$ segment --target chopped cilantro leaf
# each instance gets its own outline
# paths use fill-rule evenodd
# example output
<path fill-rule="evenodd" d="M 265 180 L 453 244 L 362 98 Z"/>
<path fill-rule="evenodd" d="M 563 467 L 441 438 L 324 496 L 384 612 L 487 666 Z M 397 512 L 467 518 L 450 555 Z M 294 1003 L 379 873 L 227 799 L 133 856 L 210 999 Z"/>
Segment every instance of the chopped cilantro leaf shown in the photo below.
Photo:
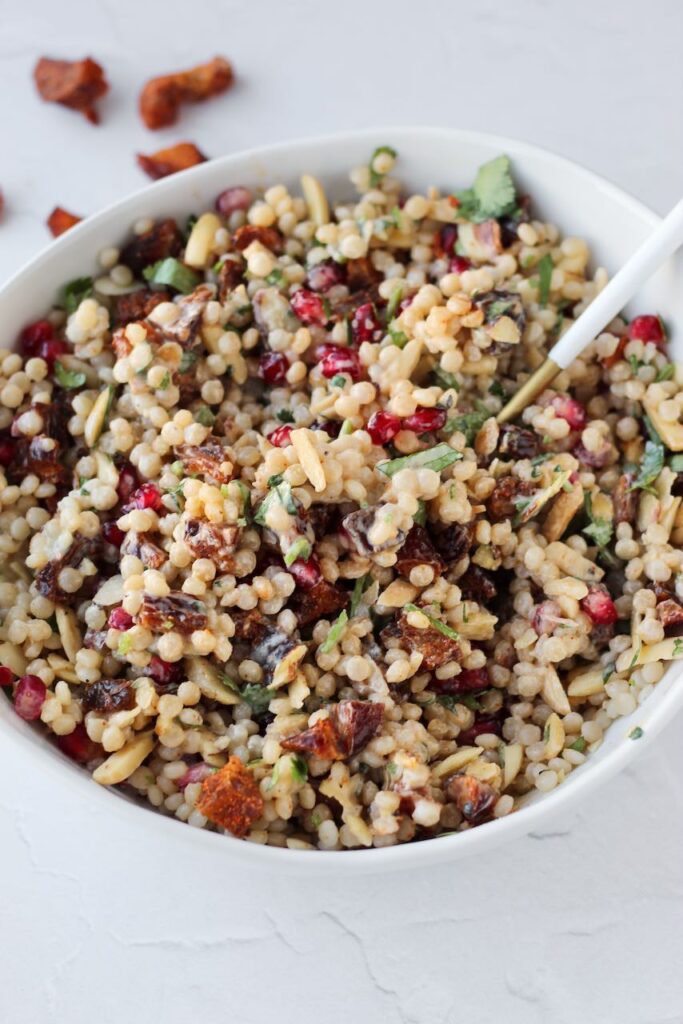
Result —
<path fill-rule="evenodd" d="M 423 608 L 419 608 L 412 603 L 408 603 L 404 607 L 405 612 L 421 612 L 428 620 L 431 626 L 443 635 L 453 640 L 459 640 L 459 634 L 451 627 L 437 618 L 431 615 Z"/>
<path fill-rule="evenodd" d="M 203 426 L 210 427 L 215 423 L 216 416 L 208 406 L 202 406 L 196 411 L 195 416 L 196 421 L 203 425 Z"/>
<path fill-rule="evenodd" d="M 587 746 L 587 741 L 583 737 L 579 737 L 571 744 L 568 749 L 574 750 L 583 753 Z"/>
<path fill-rule="evenodd" d="M 178 370 L 179 373 L 185 373 L 197 362 L 198 354 L 192 350 L 184 350 L 182 354 Z"/>
<path fill-rule="evenodd" d="M 612 537 L 613 531 L 613 525 L 612 521 L 600 516 L 595 516 L 593 512 L 592 503 L 592 496 L 590 491 L 586 491 L 584 500 L 586 513 L 591 523 L 581 531 L 587 536 L 600 548 L 604 548 L 608 546 Z"/>
<path fill-rule="evenodd" d="M 189 294 L 200 282 L 200 275 L 173 257 L 169 257 L 147 267 L 143 271 L 143 276 L 150 285 L 168 286 L 183 294 Z"/>
<path fill-rule="evenodd" d="M 294 780 L 299 783 L 305 783 L 308 777 L 308 767 L 306 762 L 302 756 L 294 754 L 290 756 L 291 771 L 291 775 Z"/>
<path fill-rule="evenodd" d="M 276 412 L 276 417 L 280 423 L 285 424 L 291 424 L 295 422 L 295 418 L 293 414 L 290 410 L 285 409 L 281 409 Z"/>
<path fill-rule="evenodd" d="M 395 327 L 393 323 L 388 324 L 388 333 L 393 344 L 399 348 L 403 349 L 409 340 L 407 335 L 401 330 Z"/>
<path fill-rule="evenodd" d="M 289 547 L 284 557 L 285 566 L 289 567 L 295 562 L 300 559 L 306 560 L 310 557 L 312 549 L 309 541 L 304 537 L 300 537 Z"/>
<path fill-rule="evenodd" d="M 468 445 L 472 444 L 477 433 L 483 424 L 494 414 L 479 402 L 478 405 L 478 410 L 466 413 L 448 420 L 443 428 L 445 433 L 448 435 L 457 431 L 464 434 Z"/>
<path fill-rule="evenodd" d="M 330 383 L 332 386 L 340 388 L 345 386 L 347 379 L 346 375 L 339 373 L 341 374 L 337 374 L 331 378 Z"/>
<path fill-rule="evenodd" d="M 629 734 L 629 738 L 633 740 L 641 739 L 644 734 L 644 730 L 638 726 L 633 728 Z"/>
<path fill-rule="evenodd" d="M 431 448 L 405 456 L 379 463 L 376 468 L 387 476 L 392 476 L 403 468 L 429 468 L 439 472 L 454 462 L 462 458 L 462 453 L 455 451 L 447 443 L 443 442 Z"/>
<path fill-rule="evenodd" d="M 320 652 L 324 654 L 329 653 L 338 641 L 341 636 L 348 621 L 348 613 L 344 609 L 333 624 L 325 640 L 320 647 Z"/>
<path fill-rule="evenodd" d="M 63 388 L 69 390 L 81 387 L 86 383 L 86 376 L 83 372 L 69 371 L 60 361 L 56 361 L 54 367 L 54 376 L 58 384 Z"/>
<path fill-rule="evenodd" d="M 389 322 L 393 319 L 397 309 L 402 299 L 404 286 L 403 283 L 399 283 L 393 290 L 388 303 L 386 311 L 386 321 Z"/>
<path fill-rule="evenodd" d="M 547 252 L 538 263 L 539 281 L 539 304 L 543 307 L 547 306 L 549 298 L 553 266 L 552 257 Z"/>
<path fill-rule="evenodd" d="M 372 154 L 369 164 L 370 176 L 370 186 L 373 188 L 377 187 L 385 175 L 374 170 L 374 163 L 377 157 L 382 154 L 388 155 L 395 159 L 397 155 L 397 151 L 387 145 L 383 145 L 376 148 Z"/>
<path fill-rule="evenodd" d="M 67 314 L 73 314 L 83 300 L 93 294 L 93 279 L 90 277 L 81 277 L 68 282 L 63 289 L 60 298 L 60 302 Z"/>
<path fill-rule="evenodd" d="M 675 367 L 673 363 L 666 363 L 659 370 L 655 378 L 655 382 L 664 382 L 673 379 L 675 372 Z"/>
<path fill-rule="evenodd" d="M 437 384 L 446 389 L 460 390 L 460 385 L 455 375 L 444 370 L 440 365 L 436 365 L 432 370 L 432 374 Z"/>
<path fill-rule="evenodd" d="M 460 203 L 458 212 L 468 220 L 482 221 L 492 218 L 498 218 L 513 211 L 516 205 L 515 188 L 510 172 L 509 158 L 504 154 L 480 166 L 472 188 L 455 194 Z"/>
<path fill-rule="evenodd" d="M 654 493 L 653 484 L 658 477 L 664 465 L 665 451 L 664 446 L 649 439 L 646 443 L 637 478 L 629 490 L 642 489 Z"/>
<path fill-rule="evenodd" d="M 362 595 L 368 583 L 372 581 L 372 576 L 368 573 L 356 580 L 349 607 L 349 611 L 350 617 L 355 616 L 362 599 Z"/>

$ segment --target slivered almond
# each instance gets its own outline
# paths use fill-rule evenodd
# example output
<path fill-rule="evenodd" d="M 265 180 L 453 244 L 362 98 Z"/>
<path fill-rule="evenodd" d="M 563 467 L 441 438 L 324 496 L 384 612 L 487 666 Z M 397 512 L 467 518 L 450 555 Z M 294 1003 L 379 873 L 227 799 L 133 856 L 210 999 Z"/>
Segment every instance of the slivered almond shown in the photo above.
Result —
<path fill-rule="evenodd" d="M 419 590 L 416 587 L 404 580 L 395 580 L 378 597 L 377 602 L 379 605 L 390 608 L 399 607 L 403 607 L 405 604 L 413 602 Z"/>
<path fill-rule="evenodd" d="M 587 582 L 596 582 L 602 579 L 604 575 L 604 570 L 562 542 L 552 541 L 546 549 L 546 557 L 564 571 L 567 575 L 576 577 Z"/>
<path fill-rule="evenodd" d="M 580 483 L 576 483 L 569 492 L 563 491 L 555 498 L 546 515 L 541 532 L 547 540 L 552 542 L 560 539 L 576 514 L 584 503 L 584 496 L 583 489 Z"/>
<path fill-rule="evenodd" d="M 512 783 L 518 774 L 522 766 L 524 750 L 522 745 L 518 743 L 505 745 L 502 752 L 503 770 L 503 779 L 502 788 L 505 789 Z"/>
<path fill-rule="evenodd" d="M 328 200 L 322 185 L 318 179 L 309 174 L 303 174 L 300 180 L 304 198 L 306 202 L 310 219 L 319 227 L 328 223 L 330 219 L 330 210 Z"/>
<path fill-rule="evenodd" d="M 565 715 L 571 712 L 571 707 L 566 693 L 556 672 L 551 666 L 544 667 L 544 679 L 541 692 L 543 699 L 548 706 L 559 715 Z"/>
<path fill-rule="evenodd" d="M 317 450 L 311 438 L 311 431 L 306 428 L 300 428 L 292 431 L 290 435 L 290 440 L 295 449 L 300 464 L 306 475 L 316 492 L 320 493 L 325 490 L 327 483 L 323 466 Z"/>
<path fill-rule="evenodd" d="M 7 667 L 17 676 L 21 676 L 25 674 L 27 661 L 21 649 L 15 645 L 8 642 L 0 643 L 0 665 Z"/>
<path fill-rule="evenodd" d="M 545 725 L 544 735 L 545 739 L 545 754 L 547 759 L 553 758 L 559 755 L 564 746 L 565 736 L 565 731 L 564 726 L 557 713 L 553 712 L 548 718 Z"/>
<path fill-rule="evenodd" d="M 496 763 L 482 759 L 477 759 L 465 766 L 465 774 L 478 780 L 493 785 L 496 789 L 500 789 L 502 778 L 502 773 L 501 769 Z"/>
<path fill-rule="evenodd" d="M 432 776 L 437 779 L 442 778 L 457 771 L 476 759 L 483 752 L 483 748 L 478 746 L 466 746 L 457 750 L 446 758 L 432 769 Z"/>
<path fill-rule="evenodd" d="M 584 698 L 596 695 L 604 691 L 605 683 L 603 678 L 605 669 L 601 669 L 588 671 L 574 677 L 569 683 L 567 689 L 567 694 L 570 699 Z"/>
<path fill-rule="evenodd" d="M 108 607 L 121 603 L 124 597 L 123 584 L 123 577 L 118 574 L 111 577 L 103 583 L 96 593 L 92 602 L 102 607 Z"/>
<path fill-rule="evenodd" d="M 199 217 L 191 231 L 185 250 L 183 260 L 189 266 L 200 269 L 206 267 L 214 248 L 216 232 L 222 227 L 221 222 L 215 213 L 207 212 Z"/>
<path fill-rule="evenodd" d="M 185 659 L 186 670 L 188 679 L 198 687 L 204 696 L 224 705 L 235 705 L 240 703 L 240 696 L 222 682 L 217 671 L 210 662 L 198 656 L 193 656 Z"/>
<path fill-rule="evenodd" d="M 304 644 L 299 644 L 287 653 L 283 659 L 278 663 L 274 671 L 272 680 L 268 688 L 274 689 L 292 682 L 297 678 L 299 665 L 307 653 L 307 646 Z"/>
<path fill-rule="evenodd" d="M 86 420 L 84 428 L 84 439 L 88 447 L 92 448 L 97 442 L 103 431 L 108 411 L 113 398 L 114 389 L 111 385 L 107 385 L 99 394 Z"/>
<path fill-rule="evenodd" d="M 61 606 L 57 606 L 55 614 L 58 630 L 64 651 L 71 663 L 76 662 L 76 657 L 82 646 L 82 638 L 74 612 L 70 609 Z"/>
<path fill-rule="evenodd" d="M 155 746 L 156 740 L 153 732 L 139 733 L 122 748 L 108 757 L 93 773 L 93 779 L 100 784 L 106 786 L 116 785 L 126 780 L 139 767 Z"/>

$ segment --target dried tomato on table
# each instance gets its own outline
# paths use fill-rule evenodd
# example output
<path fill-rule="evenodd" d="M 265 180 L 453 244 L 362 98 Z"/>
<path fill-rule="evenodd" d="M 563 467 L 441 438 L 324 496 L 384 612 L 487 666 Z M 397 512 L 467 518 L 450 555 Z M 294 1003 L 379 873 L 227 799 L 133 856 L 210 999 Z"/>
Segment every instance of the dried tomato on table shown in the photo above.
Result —
<path fill-rule="evenodd" d="M 99 123 L 99 115 L 94 103 L 108 92 L 109 86 L 105 78 L 103 68 L 96 62 L 90 58 L 72 62 L 52 59 L 43 57 L 37 63 L 34 69 L 34 79 L 39 93 L 46 102 L 55 102 L 74 110 L 82 112 L 93 125 Z"/>
<path fill-rule="evenodd" d="M 224 57 L 217 57 L 207 63 L 188 70 L 164 75 L 149 80 L 142 89 L 139 100 L 139 108 L 142 119 L 147 127 L 154 130 L 174 124 L 178 120 L 180 105 L 184 102 L 200 102 L 220 94 L 229 88 L 234 78 L 231 64 Z"/>
<path fill-rule="evenodd" d="M 150 155 L 138 154 L 137 161 L 142 170 L 153 179 L 158 179 L 189 168 L 204 162 L 208 159 L 195 144 L 188 142 L 180 142 L 173 146 L 162 149 Z"/>

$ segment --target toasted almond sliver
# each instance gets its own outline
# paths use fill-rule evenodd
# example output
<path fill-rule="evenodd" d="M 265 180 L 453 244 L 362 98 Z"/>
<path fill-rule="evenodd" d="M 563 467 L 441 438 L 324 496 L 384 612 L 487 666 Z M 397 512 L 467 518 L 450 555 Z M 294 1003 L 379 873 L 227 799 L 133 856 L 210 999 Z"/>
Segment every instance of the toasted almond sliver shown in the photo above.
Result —
<path fill-rule="evenodd" d="M 439 779 L 457 771 L 476 759 L 483 751 L 483 747 L 473 746 L 466 746 L 457 750 L 446 758 L 432 769 L 432 777 Z"/>
<path fill-rule="evenodd" d="M 124 594 L 123 587 L 123 577 L 118 574 L 111 577 L 103 583 L 96 593 L 93 599 L 94 603 L 102 607 L 108 607 L 122 603 Z"/>
<path fill-rule="evenodd" d="M 514 743 L 505 746 L 503 750 L 503 781 L 502 788 L 505 789 L 512 783 L 520 771 L 522 764 L 524 750 L 522 744 Z"/>
<path fill-rule="evenodd" d="M 95 445 L 103 431 L 107 415 L 113 396 L 114 390 L 112 386 L 107 385 L 100 393 L 87 417 L 84 428 L 84 439 L 87 445 L 91 448 Z"/>
<path fill-rule="evenodd" d="M 72 610 L 61 606 L 57 606 L 55 614 L 58 630 L 64 651 L 71 663 L 76 662 L 76 657 L 82 646 L 82 637 L 77 622 L 76 616 Z"/>
<path fill-rule="evenodd" d="M 8 642 L 0 643 L 0 665 L 9 668 L 15 675 L 20 676 L 24 675 L 26 670 L 27 662 L 22 650 L 17 646 Z"/>
<path fill-rule="evenodd" d="M 390 584 L 379 596 L 377 600 L 377 604 L 388 608 L 399 608 L 408 603 L 412 603 L 417 595 L 418 591 L 416 587 L 404 580 L 398 579 Z"/>
<path fill-rule="evenodd" d="M 641 644 L 636 648 L 631 648 L 621 654 L 617 660 L 616 666 L 617 672 L 625 672 L 637 666 L 662 661 L 678 660 L 683 657 L 683 637 L 670 637 L 650 646 Z"/>
<path fill-rule="evenodd" d="M 286 654 L 284 658 L 279 662 L 274 671 L 272 680 L 268 688 L 274 689 L 292 682 L 296 679 L 298 672 L 298 666 L 307 653 L 307 646 L 304 644 L 299 644 Z"/>
<path fill-rule="evenodd" d="M 560 541 L 552 541 L 546 549 L 546 556 L 568 575 L 576 577 L 586 582 L 596 582 L 602 579 L 604 575 L 604 570 L 588 559 L 581 555 L 576 551 Z"/>
<path fill-rule="evenodd" d="M 553 712 L 549 717 L 546 722 L 544 734 L 546 738 L 545 743 L 545 750 L 546 758 L 550 759 L 559 755 L 564 746 L 565 736 L 565 731 L 564 726 L 557 713 Z"/>
<path fill-rule="evenodd" d="M 605 684 L 603 677 L 605 675 L 603 668 L 589 671 L 576 676 L 572 679 L 567 688 L 567 694 L 571 699 L 582 698 L 596 695 L 603 692 Z"/>
<path fill-rule="evenodd" d="M 565 715 L 571 712 L 571 707 L 567 695 L 555 670 L 551 666 L 547 666 L 545 669 L 541 695 L 548 706 L 559 715 Z"/>
<path fill-rule="evenodd" d="M 482 759 L 477 759 L 467 765 L 465 769 L 465 774 L 475 778 L 480 781 L 490 784 L 499 790 L 502 779 L 502 773 L 501 769 L 496 763 Z"/>
<path fill-rule="evenodd" d="M 240 703 L 239 695 L 222 682 L 216 670 L 211 663 L 204 658 L 195 656 L 185 658 L 186 671 L 188 679 L 198 687 L 204 696 L 224 705 L 235 705 Z"/>
<path fill-rule="evenodd" d="M 216 232 L 222 227 L 221 222 L 215 213 L 207 212 L 199 217 L 191 231 L 184 253 L 183 260 L 188 266 L 201 269 L 205 267 L 214 250 Z"/>
<path fill-rule="evenodd" d="M 94 780 L 100 784 L 106 786 L 115 785 L 124 781 L 139 767 L 155 746 L 156 739 L 152 731 L 138 734 L 122 748 L 108 757 L 93 773 Z"/>
<path fill-rule="evenodd" d="M 291 431 L 290 440 L 294 447 L 301 466 L 310 482 L 318 493 L 324 492 L 327 484 L 325 473 L 320 457 L 311 439 L 311 431 L 306 428 L 301 428 Z"/>
<path fill-rule="evenodd" d="M 301 186 L 311 220 L 319 227 L 328 223 L 330 219 L 330 213 L 329 204 L 323 187 L 319 180 L 310 174 L 304 174 L 301 178 Z"/>

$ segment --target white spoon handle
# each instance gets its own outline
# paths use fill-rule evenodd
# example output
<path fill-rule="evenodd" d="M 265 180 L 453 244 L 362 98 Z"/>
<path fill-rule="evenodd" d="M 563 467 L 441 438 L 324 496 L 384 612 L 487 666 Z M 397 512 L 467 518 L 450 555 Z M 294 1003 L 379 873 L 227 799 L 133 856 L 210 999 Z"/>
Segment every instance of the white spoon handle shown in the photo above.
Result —
<path fill-rule="evenodd" d="M 582 315 L 566 332 L 549 353 L 548 357 L 558 366 L 564 370 L 624 307 L 634 294 L 665 260 L 683 244 L 683 200 L 681 200 L 590 304 Z"/>

